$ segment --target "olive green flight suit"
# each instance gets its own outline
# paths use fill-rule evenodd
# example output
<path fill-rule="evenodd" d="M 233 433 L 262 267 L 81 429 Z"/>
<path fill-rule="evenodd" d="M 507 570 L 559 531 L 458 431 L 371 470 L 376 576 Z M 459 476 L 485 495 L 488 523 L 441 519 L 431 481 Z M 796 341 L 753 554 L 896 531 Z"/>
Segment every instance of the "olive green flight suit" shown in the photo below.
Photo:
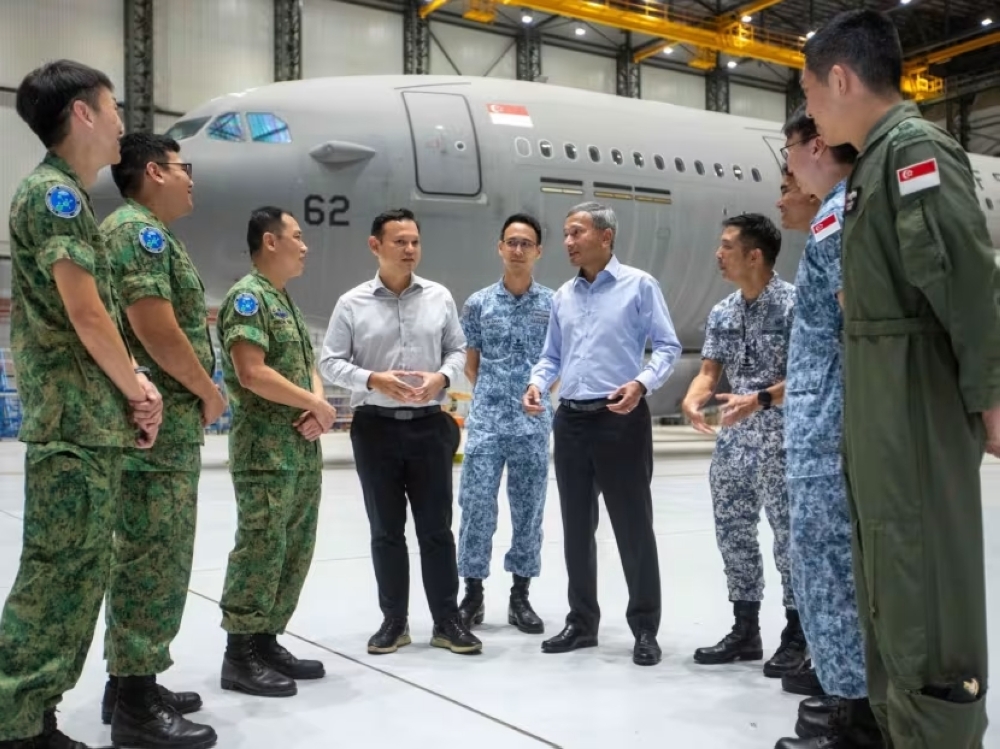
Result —
<path fill-rule="evenodd" d="M 150 369 L 152 378 L 163 398 L 163 421 L 152 450 L 131 449 L 126 454 L 121 495 L 116 517 L 112 565 L 106 604 L 105 656 L 109 673 L 119 676 L 153 675 L 167 670 L 172 664 L 169 648 L 180 627 L 191 572 L 197 513 L 197 494 L 204 437 L 200 399 L 164 371 L 145 349 L 123 313 L 127 341 L 137 363 Z M 205 372 L 211 377 L 216 365 L 208 325 L 203 282 L 182 244 L 149 209 L 130 199 L 103 221 L 101 229 L 115 267 L 116 285 L 123 310 L 148 297 L 170 302 L 179 326 L 192 346 Z"/>
<path fill-rule="evenodd" d="M 969 749 L 981 746 L 987 722 L 983 694 L 988 686 L 983 536 L 980 471 L 985 442 L 981 411 L 1000 404 L 1000 280 L 967 156 L 949 134 L 922 118 L 913 103 L 900 103 L 869 134 L 847 188 L 842 266 L 845 301 L 845 463 L 855 535 L 854 561 L 861 620 L 866 638 L 869 698 L 889 747 L 900 749 Z M 970 679 L 978 680 L 979 700 L 962 685 Z"/>
<path fill-rule="evenodd" d="M 315 358 L 306 323 L 288 293 L 275 288 L 256 268 L 232 286 L 219 310 L 217 329 L 222 349 L 223 372 L 232 407 L 232 425 L 229 437 L 230 469 L 237 499 L 238 525 L 234 550 L 230 553 L 221 604 L 223 629 L 232 634 L 282 634 L 294 611 L 313 557 L 321 491 L 322 461 L 320 441 L 308 442 L 293 425 L 303 411 L 263 399 L 241 385 L 232 362 L 231 347 L 241 341 L 263 348 L 266 365 L 299 387 L 312 392 Z"/>
<path fill-rule="evenodd" d="M 66 162 L 50 153 L 16 190 L 11 207 L 12 293 L 11 340 L 24 419 L 18 438 L 26 444 L 23 540 L 19 570 L 0 619 L 0 741 L 40 735 L 44 711 L 60 703 L 62 694 L 76 684 L 88 653 L 107 582 L 114 514 L 120 484 L 123 450 L 137 438 L 126 399 L 87 351 L 71 324 L 54 281 L 53 265 L 67 259 L 92 275 L 102 302 L 112 319 L 121 327 L 108 256 L 85 188 Z"/>

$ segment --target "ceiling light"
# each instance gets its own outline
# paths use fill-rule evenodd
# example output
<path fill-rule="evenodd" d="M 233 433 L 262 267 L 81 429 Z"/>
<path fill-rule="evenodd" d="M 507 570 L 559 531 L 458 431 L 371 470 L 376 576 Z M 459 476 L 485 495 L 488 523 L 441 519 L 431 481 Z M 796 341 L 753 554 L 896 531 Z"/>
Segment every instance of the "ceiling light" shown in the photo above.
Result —
<path fill-rule="evenodd" d="M 727 64 L 727 67 L 731 69 L 735 69 L 736 68 L 738 63 L 734 60 L 730 60 Z"/>
<path fill-rule="evenodd" d="M 810 39 L 814 36 L 816 32 L 814 31 L 810 31 L 806 34 L 806 38 L 809 39 Z"/>
<path fill-rule="evenodd" d="M 991 18 L 986 18 L 981 22 L 984 27 L 991 25 L 993 22 Z"/>
<path fill-rule="evenodd" d="M 533 20 L 533 17 L 529 14 L 525 13 L 522 17 L 521 19 L 523 24 L 531 24 Z"/>
<path fill-rule="evenodd" d="M 578 26 L 575 30 L 575 34 L 578 36 L 582 36 L 585 35 L 586 31 L 582 26 Z"/>
<path fill-rule="evenodd" d="M 669 46 L 668 46 L 663 49 L 663 53 L 666 55 L 671 55 L 674 51 L 673 47 Z"/>
<path fill-rule="evenodd" d="M 900 0 L 900 2 L 902 5 L 906 5 L 910 3 L 912 1 L 910 0 Z"/>
<path fill-rule="evenodd" d="M 744 24 L 748 24 L 752 22 L 752 16 L 748 15 L 744 15 L 741 20 Z"/>

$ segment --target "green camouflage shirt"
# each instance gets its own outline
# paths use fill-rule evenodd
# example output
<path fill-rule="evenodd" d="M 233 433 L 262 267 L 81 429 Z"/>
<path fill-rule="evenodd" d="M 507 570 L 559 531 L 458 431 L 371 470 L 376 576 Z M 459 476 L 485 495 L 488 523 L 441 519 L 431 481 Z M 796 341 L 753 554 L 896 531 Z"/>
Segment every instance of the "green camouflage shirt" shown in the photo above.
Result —
<path fill-rule="evenodd" d="M 265 353 L 265 364 L 299 387 L 312 392 L 315 357 L 308 330 L 299 310 L 285 291 L 280 291 L 255 269 L 231 288 L 219 309 L 217 330 L 222 349 L 223 372 L 232 410 L 232 424 L 229 436 L 230 471 L 287 470 L 317 470 L 321 468 L 320 443 L 306 441 L 293 425 L 303 410 L 263 399 L 242 386 L 236 375 L 230 352 L 235 343 L 243 341 L 260 347 Z"/>
<path fill-rule="evenodd" d="M 115 267 L 115 280 L 122 307 L 126 309 L 144 298 L 155 297 L 171 303 L 179 326 L 191 344 L 203 368 L 210 377 L 215 370 L 215 358 L 208 326 L 208 313 L 202 281 L 182 243 L 146 208 L 133 200 L 129 200 L 106 218 L 100 227 Z M 124 314 L 127 341 L 137 363 L 150 369 L 152 380 L 163 397 L 163 421 L 154 447 L 149 451 L 134 451 L 155 458 L 155 454 L 171 444 L 203 444 L 204 438 L 199 398 L 162 369 L 146 351 Z"/>
<path fill-rule="evenodd" d="M 113 288 L 112 268 L 86 191 L 67 163 L 49 152 L 36 169 L 22 181 L 14 195 L 10 211 L 10 231 L 12 258 L 12 294 L 11 341 L 23 414 L 19 439 L 26 442 L 64 441 L 88 447 L 123 447 L 134 444 L 136 430 L 130 422 L 128 401 L 83 346 L 70 321 L 51 272 L 55 263 L 66 258 L 93 276 L 103 305 L 121 330 L 120 314 Z"/>

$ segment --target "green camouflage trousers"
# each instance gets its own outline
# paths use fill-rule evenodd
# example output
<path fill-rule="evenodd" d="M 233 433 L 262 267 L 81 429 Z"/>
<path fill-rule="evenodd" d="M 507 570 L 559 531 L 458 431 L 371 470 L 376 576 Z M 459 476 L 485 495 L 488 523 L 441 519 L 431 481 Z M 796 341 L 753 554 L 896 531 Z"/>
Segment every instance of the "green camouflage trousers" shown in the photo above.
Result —
<path fill-rule="evenodd" d="M 322 475 L 320 470 L 304 471 L 257 471 L 235 472 L 233 477 L 238 509 L 238 525 L 235 546 L 229 557 L 224 589 L 220 605 L 223 612 L 222 626 L 225 631 L 236 634 L 281 634 L 295 610 L 313 556 L 321 491 Z"/>
<path fill-rule="evenodd" d="M 59 703 L 63 693 L 72 688 L 79 678 L 91 644 L 108 577 L 113 521 L 122 468 L 122 450 L 117 448 L 86 448 L 63 442 L 27 444 L 25 464 L 25 495 L 22 549 L 19 570 L 0 619 L 0 741 L 25 738 L 41 734 L 43 712 Z"/>
<path fill-rule="evenodd" d="M 117 676 L 137 676 L 163 673 L 173 664 L 168 648 L 179 631 L 186 602 L 191 570 L 196 526 L 198 490 L 201 462 L 200 445 L 169 445 L 169 460 L 139 461 L 130 456 L 126 460 L 116 518 L 112 562 L 106 604 L 106 625 L 104 651 L 108 672 Z"/>

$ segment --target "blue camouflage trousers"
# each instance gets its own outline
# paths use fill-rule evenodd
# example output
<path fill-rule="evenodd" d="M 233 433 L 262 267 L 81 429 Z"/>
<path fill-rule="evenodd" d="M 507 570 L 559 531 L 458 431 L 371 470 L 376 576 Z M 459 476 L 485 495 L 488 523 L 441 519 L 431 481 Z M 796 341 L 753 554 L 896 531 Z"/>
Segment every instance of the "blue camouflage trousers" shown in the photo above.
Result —
<path fill-rule="evenodd" d="M 504 569 L 522 577 L 538 577 L 541 564 L 542 524 L 548 481 L 549 434 L 527 436 L 469 435 L 463 462 L 458 503 L 462 510 L 458 548 L 458 572 L 460 577 L 488 578 L 492 551 L 492 541 L 498 519 L 498 495 L 503 467 L 507 465 L 507 493 L 512 519 L 512 541 L 504 560 Z"/>
<path fill-rule="evenodd" d="M 773 552 L 776 566 L 781 576 L 784 606 L 790 610 L 796 607 L 791 581 L 789 558 L 789 512 L 786 485 L 786 461 L 782 428 L 759 428 L 753 423 L 743 423 L 719 433 L 709 472 L 718 547 L 723 559 L 730 601 L 762 601 L 764 590 L 763 561 L 759 545 L 757 529 L 762 505 L 774 534 Z"/>
<path fill-rule="evenodd" d="M 814 667 L 821 685 L 827 694 L 849 699 L 859 699 L 867 696 L 865 662 L 852 566 L 851 527 L 843 473 L 788 479 L 791 532 L 790 555 L 795 596 Z"/>

